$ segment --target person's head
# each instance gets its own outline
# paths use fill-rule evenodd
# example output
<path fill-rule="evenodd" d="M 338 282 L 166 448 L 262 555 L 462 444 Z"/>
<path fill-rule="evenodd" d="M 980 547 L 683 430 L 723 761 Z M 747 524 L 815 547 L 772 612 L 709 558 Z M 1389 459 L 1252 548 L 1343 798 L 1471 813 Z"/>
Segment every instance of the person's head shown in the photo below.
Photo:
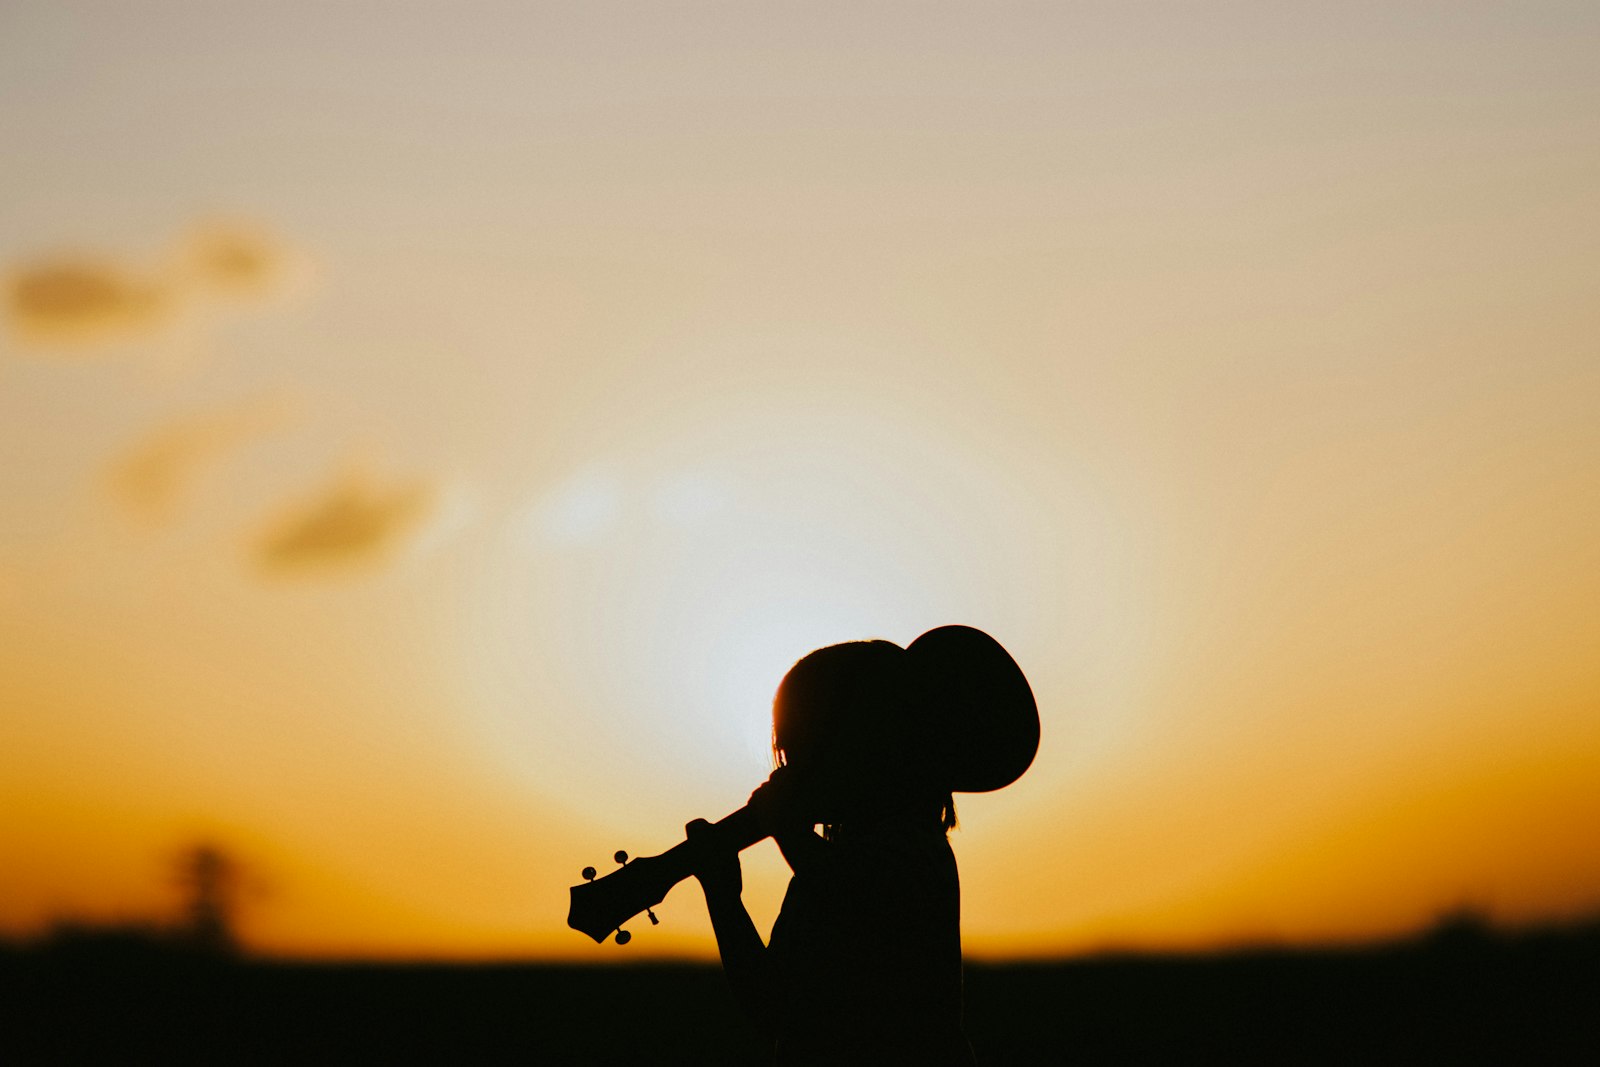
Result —
<path fill-rule="evenodd" d="M 773 746 L 776 761 L 803 774 L 817 807 L 818 821 L 833 829 L 857 819 L 891 811 L 932 813 L 947 830 L 956 823 L 950 791 L 932 780 L 930 752 L 939 739 L 929 737 L 918 685 L 905 650 L 889 641 L 873 640 L 833 645 L 814 651 L 795 664 L 785 676 L 774 699 Z"/>

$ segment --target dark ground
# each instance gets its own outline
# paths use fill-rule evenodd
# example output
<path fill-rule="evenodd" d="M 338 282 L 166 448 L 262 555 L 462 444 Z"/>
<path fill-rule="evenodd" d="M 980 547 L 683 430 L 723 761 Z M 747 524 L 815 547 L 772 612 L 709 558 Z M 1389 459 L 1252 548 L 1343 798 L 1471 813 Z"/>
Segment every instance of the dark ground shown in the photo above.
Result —
<path fill-rule="evenodd" d="M 108 934 L 0 949 L 0 1064 L 63 1063 L 762 1063 L 764 1044 L 738 1022 L 720 971 L 699 964 L 586 967 L 508 964 L 474 966 L 286 963 L 218 958 Z M 1044 964 L 967 966 L 968 1029 L 981 1063 L 1600 1064 L 1600 922 L 1508 937 L 1469 924 L 1443 928 L 1417 941 L 1365 949 L 1248 952 L 1190 957 L 1103 957 Z"/>

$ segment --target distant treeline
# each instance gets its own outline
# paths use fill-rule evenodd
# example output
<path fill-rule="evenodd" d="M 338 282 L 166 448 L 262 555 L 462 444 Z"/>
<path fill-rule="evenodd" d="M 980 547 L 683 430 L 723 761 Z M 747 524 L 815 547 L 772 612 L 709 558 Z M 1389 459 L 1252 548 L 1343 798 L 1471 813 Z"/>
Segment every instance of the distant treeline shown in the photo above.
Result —
<path fill-rule="evenodd" d="M 762 1038 L 740 1022 L 719 969 L 701 965 L 560 966 L 523 963 L 472 965 L 285 962 L 236 956 L 218 944 L 154 930 L 73 927 L 46 938 L 0 946 L 0 1063 L 70 1062 L 617 1063 L 745 1064 L 768 1059 Z M 1508 933 L 1458 915 L 1421 937 L 1382 945 L 1333 949 L 1253 949 L 1206 955 L 1117 955 L 1028 964 L 968 964 L 968 1030 L 982 1063 L 1600 1063 L 1600 920 Z"/>

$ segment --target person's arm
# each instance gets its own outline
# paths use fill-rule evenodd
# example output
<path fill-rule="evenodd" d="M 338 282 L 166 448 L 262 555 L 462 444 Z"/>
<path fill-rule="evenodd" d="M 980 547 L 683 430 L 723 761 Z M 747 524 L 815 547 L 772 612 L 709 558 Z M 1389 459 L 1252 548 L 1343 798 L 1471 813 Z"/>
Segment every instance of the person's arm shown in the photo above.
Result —
<path fill-rule="evenodd" d="M 797 779 L 791 767 L 780 767 L 750 796 L 749 807 L 754 810 L 761 824 L 777 843 L 787 863 L 796 874 L 814 868 L 824 862 L 830 851 L 830 843 L 815 832 L 810 803 L 802 779 Z"/>
<path fill-rule="evenodd" d="M 765 1029 L 770 1029 L 772 995 L 766 948 L 742 901 L 742 873 L 737 852 L 724 848 L 709 823 L 704 820 L 695 820 L 685 826 L 686 839 L 700 850 L 695 876 L 702 886 L 724 969 L 737 1002 L 748 1016 Z"/>
<path fill-rule="evenodd" d="M 830 844 L 812 829 L 808 827 L 775 833 L 773 837 L 790 868 L 796 873 L 816 867 L 824 862 L 830 851 Z"/>

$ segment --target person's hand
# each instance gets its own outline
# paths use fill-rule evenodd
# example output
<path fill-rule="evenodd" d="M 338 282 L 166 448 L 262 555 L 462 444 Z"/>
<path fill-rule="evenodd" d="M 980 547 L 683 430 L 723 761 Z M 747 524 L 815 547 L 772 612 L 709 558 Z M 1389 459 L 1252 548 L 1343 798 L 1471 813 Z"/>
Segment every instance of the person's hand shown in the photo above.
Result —
<path fill-rule="evenodd" d="M 693 862 L 693 874 L 700 883 L 708 898 L 717 895 L 739 896 L 742 891 L 742 873 L 738 852 L 728 847 L 719 833 L 704 819 L 696 819 L 685 825 L 685 834 Z"/>
<path fill-rule="evenodd" d="M 753 792 L 748 803 L 762 828 L 774 837 L 810 830 L 815 821 L 802 778 L 797 777 L 793 768 L 784 766 L 776 769 L 765 783 Z"/>

